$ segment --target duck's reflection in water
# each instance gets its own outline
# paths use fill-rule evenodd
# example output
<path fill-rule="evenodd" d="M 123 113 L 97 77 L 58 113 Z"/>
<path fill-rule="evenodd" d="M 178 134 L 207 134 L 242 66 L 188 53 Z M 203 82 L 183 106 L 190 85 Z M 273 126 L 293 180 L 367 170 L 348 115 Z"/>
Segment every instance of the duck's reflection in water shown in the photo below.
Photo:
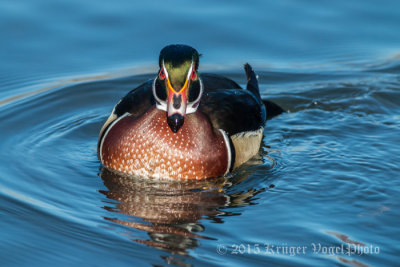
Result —
<path fill-rule="evenodd" d="M 134 241 L 182 255 L 187 254 L 187 249 L 193 249 L 199 245 L 198 239 L 214 239 L 200 233 L 205 230 L 203 225 L 199 221 L 204 218 L 221 222 L 222 216 L 237 215 L 241 214 L 224 211 L 227 207 L 249 204 L 251 197 L 264 190 L 251 190 L 243 193 L 225 194 L 226 178 L 211 179 L 204 181 L 177 182 L 171 181 L 160 181 L 137 178 L 114 173 L 103 167 L 100 175 L 109 191 L 100 191 L 108 198 L 118 202 L 106 208 L 107 210 L 136 217 L 131 220 L 126 220 L 111 218 L 105 218 L 117 223 L 147 232 L 150 238 L 146 240 L 134 239 Z"/>

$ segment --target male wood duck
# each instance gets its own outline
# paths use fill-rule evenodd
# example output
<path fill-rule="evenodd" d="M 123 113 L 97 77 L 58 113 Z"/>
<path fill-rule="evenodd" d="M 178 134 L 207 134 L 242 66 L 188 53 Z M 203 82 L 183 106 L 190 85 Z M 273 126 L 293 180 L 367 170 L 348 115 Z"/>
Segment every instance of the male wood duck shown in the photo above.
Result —
<path fill-rule="evenodd" d="M 178 180 L 201 179 L 223 176 L 251 158 L 258 153 L 266 120 L 266 109 L 260 95 L 256 76 L 249 63 L 244 66 L 247 78 L 247 89 L 242 89 L 236 82 L 218 75 L 198 73 L 199 53 L 192 47 L 185 45 L 169 45 L 161 50 L 159 58 L 159 71 L 157 77 L 130 91 L 115 107 L 99 133 L 98 152 L 100 161 L 107 168 L 132 175 L 156 178 L 164 178 Z M 275 113 L 280 113 L 280 108 L 269 101 Z"/>

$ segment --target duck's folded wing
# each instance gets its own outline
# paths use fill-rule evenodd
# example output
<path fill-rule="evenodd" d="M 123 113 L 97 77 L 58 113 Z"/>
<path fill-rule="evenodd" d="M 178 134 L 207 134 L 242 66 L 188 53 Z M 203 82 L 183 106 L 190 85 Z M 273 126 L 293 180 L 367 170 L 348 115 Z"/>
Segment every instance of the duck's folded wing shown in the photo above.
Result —
<path fill-rule="evenodd" d="M 225 88 L 237 89 L 241 89 L 240 85 L 239 85 L 234 81 L 230 79 L 223 76 L 217 74 L 203 73 L 200 76 L 205 89 L 205 92 L 218 91 L 221 89 L 224 90 L 228 90 Z"/>
<path fill-rule="evenodd" d="M 119 101 L 115 106 L 112 111 L 110 115 L 102 127 L 99 136 L 99 143 L 109 125 L 114 121 L 126 113 L 129 113 L 138 116 L 142 114 L 148 110 L 151 106 L 155 104 L 155 101 L 152 92 L 152 80 L 149 80 L 136 88 L 132 90 Z"/>
<path fill-rule="evenodd" d="M 231 155 L 231 169 L 236 168 L 258 153 L 263 134 L 263 131 L 266 119 L 266 114 L 264 105 L 249 91 L 241 89 L 220 90 L 206 93 L 203 97 L 199 107 L 199 111 L 207 115 L 213 126 L 216 130 L 223 130 L 226 134 L 229 140 L 229 144 Z"/>
<path fill-rule="evenodd" d="M 223 130 L 230 136 L 240 133 L 257 130 L 264 126 L 266 118 L 266 113 L 264 105 L 249 91 L 241 89 L 230 89 L 228 90 L 218 90 L 205 93 L 200 103 L 199 110 L 208 116 L 214 128 Z"/>

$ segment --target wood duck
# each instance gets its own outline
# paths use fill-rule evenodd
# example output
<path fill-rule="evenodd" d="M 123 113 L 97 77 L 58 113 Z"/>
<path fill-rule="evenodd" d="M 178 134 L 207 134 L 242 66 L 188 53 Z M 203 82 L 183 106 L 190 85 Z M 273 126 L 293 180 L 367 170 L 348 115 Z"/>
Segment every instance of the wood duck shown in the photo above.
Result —
<path fill-rule="evenodd" d="M 193 48 L 186 45 L 168 45 L 160 51 L 158 76 L 131 91 L 117 103 L 100 132 L 98 144 L 98 155 L 101 162 L 107 168 L 132 175 L 162 179 L 163 178 L 179 180 L 202 179 L 223 176 L 248 160 L 258 153 L 267 116 L 266 108 L 260 96 L 256 75 L 248 63 L 244 67 L 247 78 L 247 89 L 243 89 L 235 82 L 219 75 L 198 73 L 199 60 L 200 54 Z M 270 108 L 276 114 L 281 112 L 280 107 L 268 101 Z"/>

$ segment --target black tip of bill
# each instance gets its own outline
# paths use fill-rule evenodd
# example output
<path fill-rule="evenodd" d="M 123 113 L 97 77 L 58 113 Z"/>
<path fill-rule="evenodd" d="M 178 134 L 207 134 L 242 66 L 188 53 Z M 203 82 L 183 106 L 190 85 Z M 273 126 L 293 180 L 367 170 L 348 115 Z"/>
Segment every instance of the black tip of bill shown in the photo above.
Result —
<path fill-rule="evenodd" d="M 177 133 L 178 131 L 182 126 L 184 122 L 184 116 L 181 115 L 177 113 L 176 113 L 172 115 L 167 117 L 167 122 L 169 126 L 174 133 Z"/>

